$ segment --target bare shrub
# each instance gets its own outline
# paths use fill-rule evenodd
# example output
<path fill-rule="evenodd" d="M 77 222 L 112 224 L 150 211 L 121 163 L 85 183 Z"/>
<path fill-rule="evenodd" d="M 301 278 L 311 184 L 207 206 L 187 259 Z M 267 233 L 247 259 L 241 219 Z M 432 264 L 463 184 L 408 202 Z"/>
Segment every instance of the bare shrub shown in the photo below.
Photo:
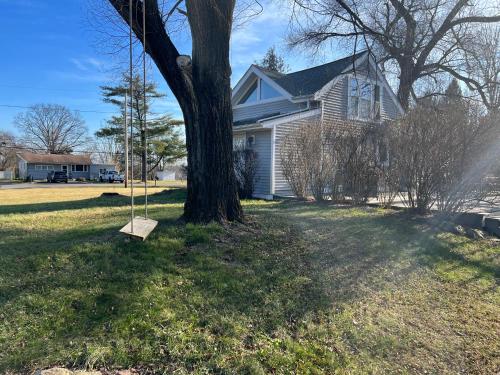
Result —
<path fill-rule="evenodd" d="M 377 196 L 378 200 L 382 207 L 389 208 L 394 202 L 399 193 L 400 189 L 400 174 L 394 162 L 390 159 L 385 162 L 381 162 L 377 164 L 378 184 L 378 192 Z"/>
<path fill-rule="evenodd" d="M 483 116 L 476 105 L 448 92 L 447 98 L 437 101 L 428 100 L 408 112 L 390 131 L 391 155 L 401 178 L 405 191 L 401 195 L 406 205 L 420 213 L 428 212 L 433 207 L 446 212 L 460 212 L 493 194 L 487 178 L 499 156 L 499 140 L 497 123 Z"/>
<path fill-rule="evenodd" d="M 333 183 L 336 169 L 336 161 L 332 146 L 325 134 L 327 128 L 319 121 L 312 121 L 297 128 L 292 132 L 286 136 L 280 150 L 281 162 L 283 173 L 293 192 L 297 197 L 304 198 L 310 194 L 314 197 L 316 201 L 323 201 L 327 195 Z"/>
<path fill-rule="evenodd" d="M 309 127 L 299 127 L 284 137 L 284 139 L 279 150 L 281 163 L 282 172 L 294 195 L 299 198 L 306 198 L 308 193 L 309 179 L 307 155 L 308 141 L 308 131 Z"/>
<path fill-rule="evenodd" d="M 239 197 L 245 199 L 252 197 L 255 189 L 257 166 L 257 153 L 251 149 L 239 148 L 233 151 L 235 173 L 238 187 Z"/>
<path fill-rule="evenodd" d="M 342 181 L 342 191 L 345 196 L 349 196 L 354 204 L 361 204 L 366 203 L 369 197 L 377 195 L 377 182 L 378 178 L 377 163 L 377 132 L 370 127 L 357 124 L 349 124 L 341 129 L 333 132 L 331 139 Z"/>
<path fill-rule="evenodd" d="M 16 140 L 14 136 L 8 132 L 0 131 L 0 171 L 9 170 L 13 170 L 16 166 L 17 159 L 16 156 Z"/>
<path fill-rule="evenodd" d="M 377 129 L 376 136 L 377 147 L 376 152 L 377 155 L 376 170 L 378 181 L 378 193 L 377 195 L 378 201 L 383 207 L 388 208 L 393 204 L 400 191 L 401 180 L 399 171 L 390 151 L 390 140 L 388 134 L 393 123 L 389 122 Z"/>

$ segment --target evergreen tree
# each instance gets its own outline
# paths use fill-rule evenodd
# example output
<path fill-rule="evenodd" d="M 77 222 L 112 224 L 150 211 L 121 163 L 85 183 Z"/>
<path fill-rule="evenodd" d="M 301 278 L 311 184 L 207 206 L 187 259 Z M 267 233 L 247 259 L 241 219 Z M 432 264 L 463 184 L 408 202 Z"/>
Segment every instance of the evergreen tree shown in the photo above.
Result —
<path fill-rule="evenodd" d="M 450 83 L 445 91 L 445 100 L 448 102 L 461 102 L 463 98 L 463 94 L 461 89 L 456 79 L 453 79 Z"/>
<path fill-rule="evenodd" d="M 271 46 L 268 50 L 265 55 L 260 62 L 257 62 L 257 65 L 262 68 L 272 71 L 280 73 L 286 73 L 289 69 L 289 68 L 285 61 L 283 57 L 277 54 L 275 46 Z"/>
<path fill-rule="evenodd" d="M 173 162 L 186 156 L 186 146 L 176 127 L 184 123 L 180 120 L 175 120 L 169 115 L 156 115 L 151 109 L 152 104 L 155 99 L 162 98 L 166 95 L 158 92 L 155 82 L 147 82 L 145 89 L 141 76 L 135 74 L 132 80 L 133 91 L 133 97 L 128 93 L 127 113 L 125 114 L 125 94 L 129 91 L 130 81 L 129 75 L 124 74 L 120 83 L 115 86 L 101 86 L 103 102 L 115 105 L 120 110 L 120 114 L 112 117 L 107 121 L 107 125 L 96 132 L 96 137 L 113 137 L 117 142 L 124 143 L 124 133 L 125 115 L 130 122 L 130 108 L 132 108 L 134 133 L 134 155 L 140 156 L 141 162 L 141 177 L 143 181 L 147 178 L 147 174 L 153 170 L 164 161 Z M 146 104 L 144 107 L 144 90 L 146 94 Z M 145 121 L 148 128 L 146 132 Z M 147 151 L 149 151 L 149 160 Z"/>

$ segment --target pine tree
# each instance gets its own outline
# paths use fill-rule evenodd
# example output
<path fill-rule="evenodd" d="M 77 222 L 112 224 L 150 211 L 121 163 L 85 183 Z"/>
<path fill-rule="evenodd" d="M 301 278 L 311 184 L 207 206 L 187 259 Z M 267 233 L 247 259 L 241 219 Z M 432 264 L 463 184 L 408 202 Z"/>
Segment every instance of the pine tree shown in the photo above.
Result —
<path fill-rule="evenodd" d="M 286 73 L 289 69 L 289 68 L 285 61 L 283 57 L 277 54 L 275 46 L 271 46 L 268 50 L 265 55 L 260 62 L 257 62 L 257 65 L 262 68 L 272 71 L 280 73 Z"/>
<path fill-rule="evenodd" d="M 145 90 L 142 79 L 139 75 L 134 75 L 132 83 L 134 93 L 132 98 L 128 95 L 128 113 L 125 114 L 125 94 L 129 90 L 130 80 L 129 76 L 124 74 L 120 83 L 115 86 L 101 86 L 103 102 L 112 104 L 119 108 L 120 115 L 113 116 L 107 121 L 107 125 L 96 132 L 96 137 L 112 137 L 123 145 L 124 139 L 124 133 L 125 115 L 130 121 L 130 107 L 133 111 L 134 145 L 134 154 L 141 158 L 141 177 L 143 181 L 147 178 L 147 174 L 153 170 L 163 161 L 173 162 L 186 156 L 186 146 L 176 127 L 184 123 L 180 120 L 175 120 L 169 115 L 157 115 L 151 111 L 152 101 L 166 96 L 158 91 L 155 82 L 147 82 Z M 146 106 L 143 102 L 144 89 L 146 92 Z M 147 127 L 147 133 L 145 126 L 145 118 Z"/>

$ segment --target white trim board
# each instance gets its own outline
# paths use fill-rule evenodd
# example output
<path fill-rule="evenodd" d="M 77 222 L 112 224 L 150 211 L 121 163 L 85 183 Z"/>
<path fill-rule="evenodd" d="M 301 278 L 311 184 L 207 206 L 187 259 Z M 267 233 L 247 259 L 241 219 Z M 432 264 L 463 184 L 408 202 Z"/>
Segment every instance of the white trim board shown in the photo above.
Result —
<path fill-rule="evenodd" d="M 262 123 L 264 128 L 270 128 L 280 124 L 285 123 L 290 121 L 299 120 L 299 119 L 311 117 L 315 115 L 320 115 L 321 113 L 321 108 L 316 109 L 307 111 L 303 111 L 285 116 L 279 118 L 266 120 L 267 119 L 260 120 Z"/>
<path fill-rule="evenodd" d="M 241 90 L 245 83 L 251 78 L 252 74 L 263 80 L 276 90 L 283 95 L 282 100 L 285 99 L 292 100 L 292 95 L 275 82 L 265 74 L 255 65 L 251 65 L 250 67 L 239 81 L 232 91 L 232 101 L 235 109 L 237 108 L 236 104 L 240 98 L 246 93 Z M 264 102 L 259 101 L 254 104 L 259 104 Z"/>

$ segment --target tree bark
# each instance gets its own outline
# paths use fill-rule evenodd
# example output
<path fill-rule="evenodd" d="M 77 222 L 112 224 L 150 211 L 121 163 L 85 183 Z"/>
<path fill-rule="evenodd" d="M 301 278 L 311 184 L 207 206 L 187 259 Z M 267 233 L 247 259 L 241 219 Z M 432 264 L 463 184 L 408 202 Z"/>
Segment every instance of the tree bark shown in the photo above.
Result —
<path fill-rule="evenodd" d="M 184 219 L 191 222 L 230 221 L 242 221 L 243 213 L 239 200 L 232 158 L 232 114 L 230 81 L 229 46 L 235 0 L 212 0 L 208 1 L 186 0 L 187 15 L 192 34 L 192 60 L 190 64 L 184 58 L 181 62 L 179 53 L 166 32 L 156 0 L 146 0 L 146 51 L 151 56 L 179 103 L 184 117 L 188 158 L 187 195 L 184 211 Z M 135 35 L 142 36 L 141 21 L 142 17 L 140 1 L 134 0 L 134 12 L 138 18 L 132 23 Z M 128 0 L 109 0 L 124 20 L 128 22 Z"/>
<path fill-rule="evenodd" d="M 196 104 L 196 117 L 190 125 L 185 128 L 188 139 L 188 194 L 185 206 L 185 216 L 188 221 L 237 220 L 242 219 L 242 211 L 239 201 L 232 156 L 232 125 L 233 121 L 231 101 L 229 49 L 234 1 L 221 0 L 212 2 L 212 6 L 197 0 L 186 0 L 186 6 L 191 30 L 193 51 L 192 66 L 192 78 L 193 92 Z"/>

